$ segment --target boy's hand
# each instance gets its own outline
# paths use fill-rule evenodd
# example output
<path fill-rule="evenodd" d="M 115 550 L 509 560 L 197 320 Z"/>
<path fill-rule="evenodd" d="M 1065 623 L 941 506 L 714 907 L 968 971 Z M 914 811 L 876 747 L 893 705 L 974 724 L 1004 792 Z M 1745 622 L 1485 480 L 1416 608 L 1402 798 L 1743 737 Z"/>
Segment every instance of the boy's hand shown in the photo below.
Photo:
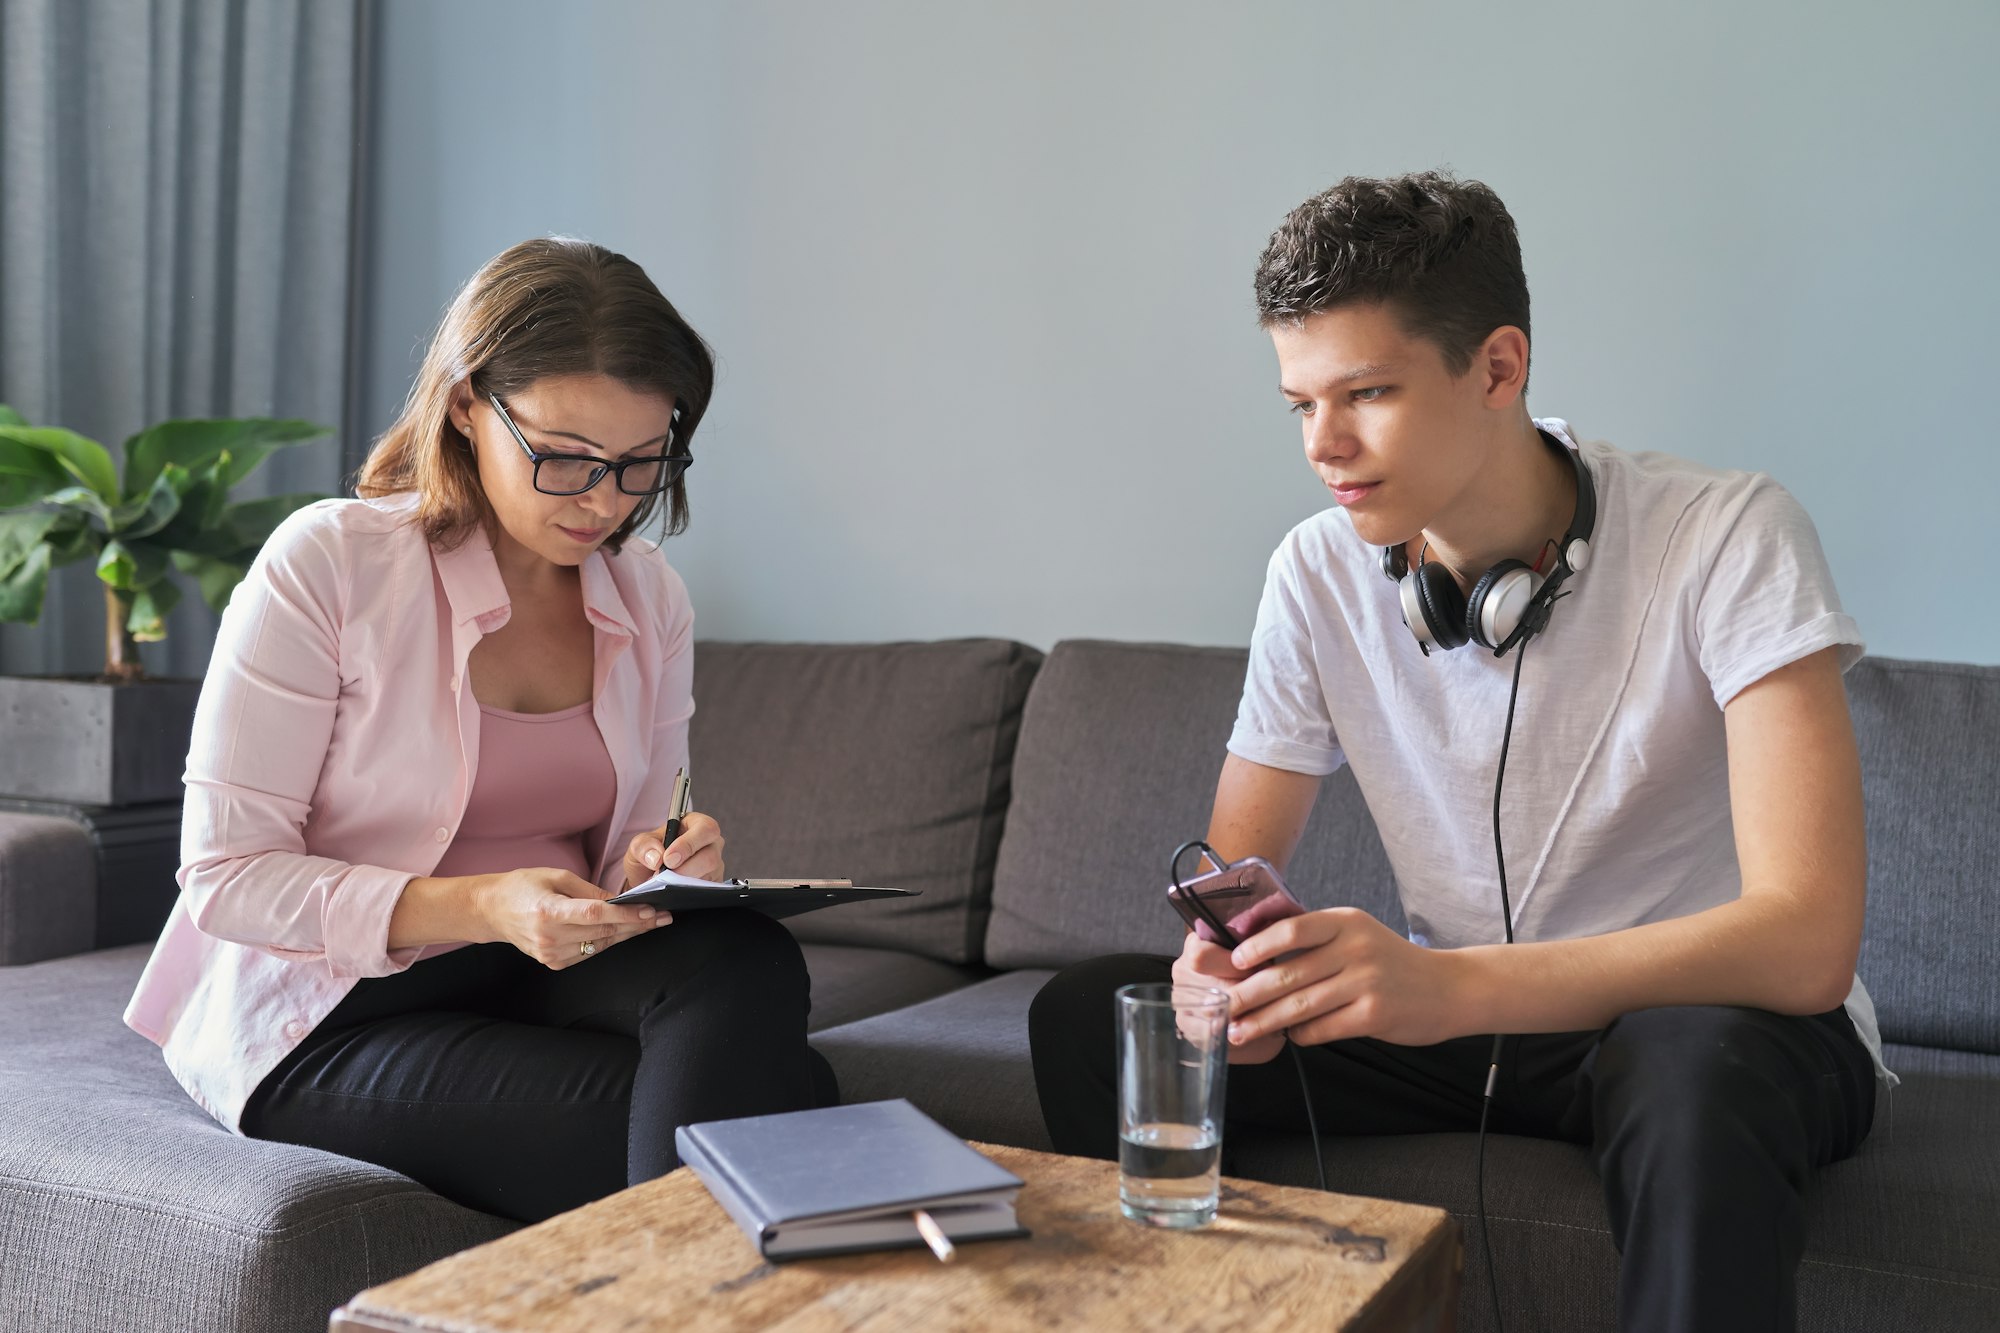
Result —
<path fill-rule="evenodd" d="M 1245 1050 L 1263 1050 L 1273 1036 L 1287 1033 L 1302 1046 L 1358 1037 L 1373 1037 L 1401 1045 L 1430 1045 L 1477 1029 L 1467 1027 L 1462 971 L 1452 951 L 1425 949 L 1408 941 L 1358 908 L 1337 908 L 1317 911 L 1275 923 L 1245 941 L 1223 961 L 1242 978 L 1229 982 L 1233 1000 L 1232 1045 Z"/>
<path fill-rule="evenodd" d="M 1174 984 L 1229 988 L 1249 974 L 1231 963 L 1229 952 L 1213 942 L 1204 941 L 1191 930 L 1185 938 L 1183 949 L 1173 968 Z M 1282 1032 L 1250 1043 L 1231 1042 L 1228 1048 L 1228 1061 L 1234 1064 L 1261 1064 L 1273 1059 L 1282 1050 L 1284 1037 Z M 1232 1018 L 1237 1010 L 1232 1003 Z"/>

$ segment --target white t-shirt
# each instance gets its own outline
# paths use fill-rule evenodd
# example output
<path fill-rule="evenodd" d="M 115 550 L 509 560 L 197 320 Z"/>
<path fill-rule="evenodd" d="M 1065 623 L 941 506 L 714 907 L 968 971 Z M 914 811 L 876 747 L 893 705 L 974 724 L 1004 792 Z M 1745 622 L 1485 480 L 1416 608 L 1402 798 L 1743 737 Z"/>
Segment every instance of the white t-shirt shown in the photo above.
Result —
<path fill-rule="evenodd" d="M 1570 578 L 1545 632 L 1527 645 L 1500 814 L 1515 935 L 1522 942 L 1584 937 L 1692 914 L 1740 896 L 1729 795 L 1723 708 L 1739 691 L 1780 667 L 1837 644 L 1844 670 L 1862 655 L 1858 626 L 1842 610 L 1812 521 L 1789 493 L 1766 475 L 1720 471 L 1662 454 L 1627 454 L 1599 441 L 1579 446 L 1561 419 L 1536 424 L 1581 453 L 1596 488 L 1597 514 L 1588 567 Z M 1323 776 L 1348 763 L 1379 828 L 1415 943 L 1435 948 L 1503 941 L 1492 827 L 1494 781 L 1515 662 L 1473 645 L 1425 657 L 1401 617 L 1398 591 L 1342 512 L 1330 508 L 1295 527 L 1271 558 L 1230 752 L 1265 766 Z M 1845 1007 L 1886 1081 L 1873 1006 L 1857 977 Z"/>

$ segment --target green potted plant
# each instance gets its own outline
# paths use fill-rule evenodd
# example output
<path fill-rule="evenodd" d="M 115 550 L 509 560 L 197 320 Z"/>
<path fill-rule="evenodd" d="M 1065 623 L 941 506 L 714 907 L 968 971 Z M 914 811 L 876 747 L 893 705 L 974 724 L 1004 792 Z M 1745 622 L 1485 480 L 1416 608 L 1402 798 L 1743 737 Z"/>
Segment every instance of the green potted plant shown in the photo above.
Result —
<path fill-rule="evenodd" d="M 326 436 L 330 428 L 292 419 L 167 420 L 125 442 L 123 483 L 106 446 L 66 429 L 31 426 L 11 408 L 0 404 L 0 621 L 37 622 L 52 568 L 91 559 L 105 590 L 106 656 L 103 675 L 93 678 L 0 678 L 0 795 L 111 806 L 177 798 L 198 681 L 148 681 L 136 645 L 164 639 L 166 617 L 182 595 L 174 574 L 192 579 L 210 606 L 220 612 L 266 538 L 288 514 L 322 496 L 290 495 L 231 503 L 228 492 L 276 449 Z"/>

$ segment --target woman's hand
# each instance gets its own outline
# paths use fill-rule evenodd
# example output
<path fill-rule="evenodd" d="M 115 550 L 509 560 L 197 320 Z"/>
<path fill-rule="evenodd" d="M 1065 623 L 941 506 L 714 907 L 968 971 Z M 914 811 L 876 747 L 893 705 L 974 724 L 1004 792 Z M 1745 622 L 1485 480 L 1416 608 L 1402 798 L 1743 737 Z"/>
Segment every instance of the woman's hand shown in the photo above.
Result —
<path fill-rule="evenodd" d="M 597 885 L 565 870 L 535 867 L 490 877 L 475 890 L 474 899 L 479 917 L 488 926 L 484 940 L 507 942 L 555 971 L 567 968 L 625 939 L 670 922 L 672 915 L 647 906 L 615 905 L 603 901 L 604 891 Z"/>
<path fill-rule="evenodd" d="M 682 820 L 682 833 L 668 846 L 665 826 L 635 835 L 629 845 L 624 860 L 626 887 L 630 889 L 652 877 L 662 866 L 693 878 L 720 880 L 724 874 L 723 849 L 725 841 L 716 821 L 707 815 L 691 812 Z"/>
<path fill-rule="evenodd" d="M 1356 1037 L 1373 1037 L 1401 1045 L 1429 1045 L 1469 1032 L 1463 966 L 1452 950 L 1428 950 L 1409 941 L 1358 908 L 1337 908 L 1312 912 L 1275 923 L 1242 942 L 1232 954 L 1223 955 L 1225 965 L 1242 970 L 1230 986 L 1233 995 L 1231 1041 L 1247 1050 L 1260 1050 L 1275 1036 L 1289 1035 L 1302 1046 Z"/>
<path fill-rule="evenodd" d="M 1250 975 L 1232 965 L 1229 952 L 1217 944 L 1203 940 L 1191 930 L 1186 936 L 1181 954 L 1174 964 L 1172 975 L 1174 984 L 1226 989 Z M 1283 1046 L 1283 1033 L 1253 1042 L 1228 1045 L 1227 1059 L 1231 1064 L 1262 1064 L 1274 1059 Z"/>

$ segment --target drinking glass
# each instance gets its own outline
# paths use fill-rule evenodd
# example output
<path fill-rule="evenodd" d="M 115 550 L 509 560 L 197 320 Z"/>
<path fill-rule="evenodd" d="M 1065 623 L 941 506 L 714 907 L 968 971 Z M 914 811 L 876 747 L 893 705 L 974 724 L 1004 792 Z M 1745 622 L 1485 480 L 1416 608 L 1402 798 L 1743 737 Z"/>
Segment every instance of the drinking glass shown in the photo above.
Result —
<path fill-rule="evenodd" d="M 1217 1210 L 1229 1008 L 1228 992 L 1214 987 L 1153 983 L 1121 987 L 1116 994 L 1120 1135 L 1120 1205 L 1124 1216 L 1154 1226 L 1191 1229 L 1211 1222 Z"/>

